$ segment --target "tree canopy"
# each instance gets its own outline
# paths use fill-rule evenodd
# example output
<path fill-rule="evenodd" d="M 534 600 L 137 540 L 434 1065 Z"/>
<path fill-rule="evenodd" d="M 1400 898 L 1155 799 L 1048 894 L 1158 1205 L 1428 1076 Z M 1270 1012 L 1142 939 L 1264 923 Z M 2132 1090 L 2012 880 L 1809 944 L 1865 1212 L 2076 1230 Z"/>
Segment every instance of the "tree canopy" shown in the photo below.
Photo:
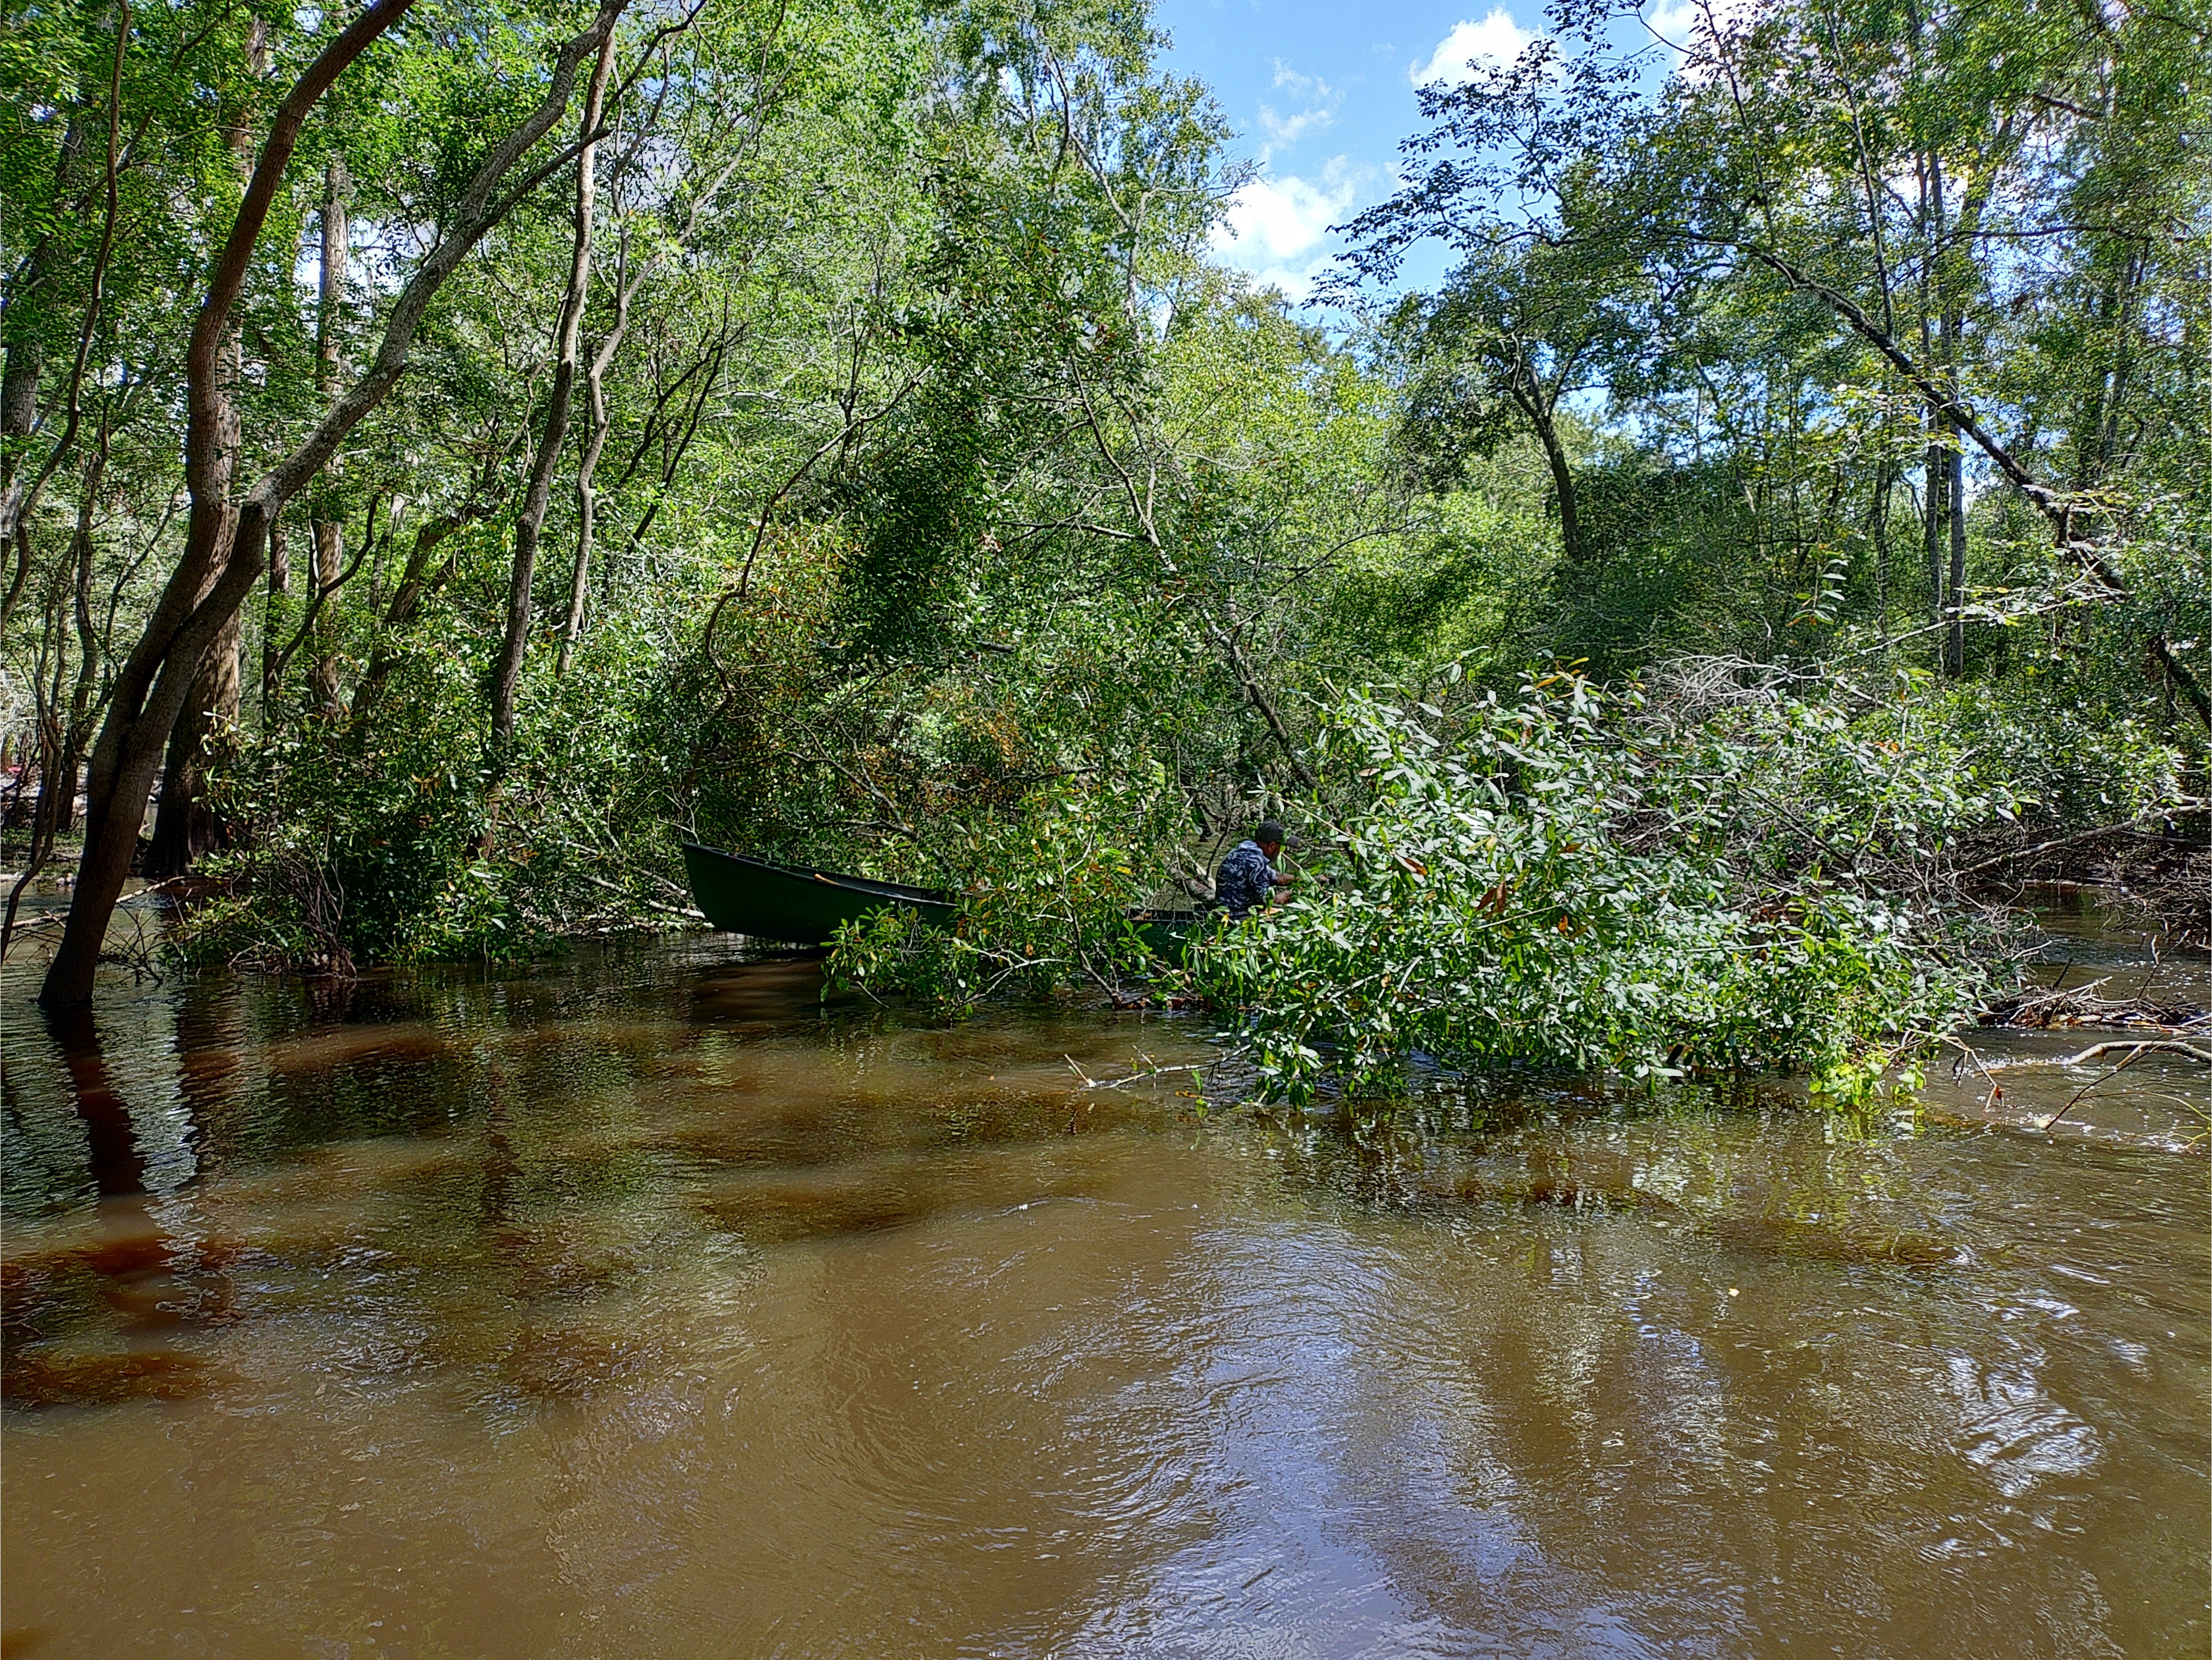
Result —
<path fill-rule="evenodd" d="M 88 0 L 15 9 L 5 46 L 0 496 L 9 852 L 23 879 L 74 853 L 80 877 L 47 1000 L 89 995 L 109 915 L 134 866 L 191 894 L 174 946 L 197 960 L 344 970 L 368 961 L 528 952 L 574 931 L 657 925 L 683 910 L 682 836 L 971 894 L 976 949 L 1046 988 L 1111 959 L 1098 921 L 1206 866 L 1255 813 L 1284 811 L 1338 849 L 1386 846 L 1420 814 L 1517 812 L 1526 781 L 1472 766 L 1529 682 L 1561 671 L 1661 712 L 1543 751 L 1607 745 L 1621 865 L 1554 872 L 1658 908 L 1773 903 L 1856 942 L 1869 1013 L 1823 1053 L 1952 1006 L 1912 976 L 1949 926 L 1899 921 L 1905 872 L 2200 808 L 2211 711 L 2211 190 L 2203 15 L 2070 5 L 1709 8 L 1671 57 L 1609 0 L 1565 0 L 1519 61 L 1426 88 L 1398 191 L 1356 218 L 1326 307 L 1304 311 L 1215 262 L 1208 239 L 1249 175 L 1206 88 L 1170 74 L 1143 7 L 969 0 L 860 9 L 837 0 L 385 1 L 356 13 Z M 1820 813 L 1876 815 L 1863 836 L 1741 824 L 1790 757 Z M 1411 912 L 1431 937 L 1509 879 L 1487 854 Z M 1346 746 L 1441 745 L 1460 774 L 1340 764 Z M 1316 905 L 1302 952 L 1413 952 L 1405 927 L 1363 946 Z M 1406 252 L 1440 240 L 1455 263 L 1432 293 L 1400 285 Z M 1498 845 L 1606 840 L 1549 807 Z M 1212 982 L 1319 1031 L 1224 958 Z M 1663 1065 L 1687 1016 L 1675 1010 L 1620 1049 Z M 1788 1026 L 1763 986 L 1706 1025 Z M 1688 927 L 1680 964 L 1729 940 Z M 1400 878 L 1346 853 L 1376 895 Z M 1736 828 L 1701 842 L 1721 795 Z M 1442 1042 L 1416 1020 L 1385 1046 Z"/>

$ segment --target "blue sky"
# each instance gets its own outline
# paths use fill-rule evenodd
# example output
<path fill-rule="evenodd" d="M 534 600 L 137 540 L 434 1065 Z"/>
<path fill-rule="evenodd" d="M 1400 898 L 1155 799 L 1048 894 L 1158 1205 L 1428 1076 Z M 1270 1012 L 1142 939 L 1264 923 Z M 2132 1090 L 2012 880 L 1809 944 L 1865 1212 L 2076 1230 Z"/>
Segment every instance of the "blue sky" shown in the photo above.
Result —
<path fill-rule="evenodd" d="M 1357 5 L 1327 0 L 1155 0 L 1154 21 L 1173 40 L 1164 66 L 1210 82 L 1237 133 L 1236 153 L 1257 163 L 1261 174 L 1239 196 L 1216 246 L 1221 258 L 1301 300 L 1341 242 L 1326 229 L 1389 195 L 1396 183 L 1399 142 L 1420 127 L 1414 88 L 1428 79 L 1462 79 L 1471 57 L 1510 62 L 1545 25 L 1539 0 L 1370 0 Z M 1697 0 L 1662 0 L 1646 14 L 1656 32 L 1680 40 L 1686 33 Z M 1442 251 L 1431 249 L 1409 260 L 1401 280 L 1408 287 L 1428 286 L 1442 273 Z"/>

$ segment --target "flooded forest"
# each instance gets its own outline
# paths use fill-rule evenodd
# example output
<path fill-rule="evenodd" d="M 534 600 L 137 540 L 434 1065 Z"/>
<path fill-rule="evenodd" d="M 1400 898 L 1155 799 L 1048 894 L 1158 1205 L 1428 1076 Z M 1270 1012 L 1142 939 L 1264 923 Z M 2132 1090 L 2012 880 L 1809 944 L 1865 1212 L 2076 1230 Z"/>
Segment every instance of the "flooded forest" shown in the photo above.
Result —
<path fill-rule="evenodd" d="M 1350 189 L 1310 279 L 1245 270 L 1235 228 L 1291 188 L 1175 51 L 1172 1 L 387 0 L 328 11 L 236 0 L 11 4 L 0 64 L 0 1657 L 1289 1657 L 2202 1656 L 2212 1615 L 2212 22 L 2199 7 L 1573 1 L 1446 28 L 1389 173 Z"/>

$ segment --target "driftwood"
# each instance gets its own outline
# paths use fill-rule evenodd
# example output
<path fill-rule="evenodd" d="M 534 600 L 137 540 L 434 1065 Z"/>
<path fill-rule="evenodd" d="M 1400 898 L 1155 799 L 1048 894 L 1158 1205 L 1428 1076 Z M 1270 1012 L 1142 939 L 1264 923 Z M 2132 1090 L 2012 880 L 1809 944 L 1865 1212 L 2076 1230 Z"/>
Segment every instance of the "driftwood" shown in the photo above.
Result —
<path fill-rule="evenodd" d="M 1978 1056 L 1972 1057 L 1993 1085 L 1990 1099 L 1996 1099 L 2002 1091 L 1993 1074 L 1996 1071 L 2027 1067 L 2082 1066 L 2114 1051 L 2127 1051 L 2118 1063 L 2083 1085 L 2058 1110 L 2039 1121 L 2037 1128 L 2046 1131 L 2068 1115 L 2090 1092 L 2135 1063 L 2146 1053 L 2161 1052 L 2179 1054 L 2203 1063 L 2212 1064 L 2212 1049 L 2171 1037 L 2130 1040 L 2124 1039 L 2098 1043 L 2074 1055 L 2047 1058 L 2023 1058 L 1984 1062 Z"/>
<path fill-rule="evenodd" d="M 2097 995 L 2102 979 L 2071 989 L 2018 993 L 1991 1004 L 1977 1017 L 1980 1025 L 2021 1029 L 2086 1027 L 2130 1030 L 2151 1029 L 2162 1035 L 2187 1036 L 2212 1029 L 2212 1014 L 2190 1006 L 2137 996 L 2112 1000 Z"/>
<path fill-rule="evenodd" d="M 2180 1054 L 2212 1065 L 2212 1048 L 2172 1037 L 2134 1040 L 2113 1040 L 2097 1043 L 2074 1055 L 2057 1057 L 2020 1058 L 1982 1063 L 1984 1072 L 2027 1067 L 2067 1067 L 2084 1065 L 2106 1054 L 2125 1050 L 2129 1058 L 2120 1063 L 2124 1067 L 2145 1052 L 2168 1052 Z"/>

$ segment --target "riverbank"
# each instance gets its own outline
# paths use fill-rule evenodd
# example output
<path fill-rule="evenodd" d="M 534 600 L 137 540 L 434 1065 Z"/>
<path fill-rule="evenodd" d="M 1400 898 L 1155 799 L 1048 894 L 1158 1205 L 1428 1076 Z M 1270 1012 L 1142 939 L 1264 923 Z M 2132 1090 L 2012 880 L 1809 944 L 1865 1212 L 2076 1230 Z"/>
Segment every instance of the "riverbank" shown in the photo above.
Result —
<path fill-rule="evenodd" d="M 2094 1047 L 2100 1034 L 2136 1039 L 2197 1032 L 2212 1003 L 2212 958 L 2172 950 L 2154 921 L 2122 896 L 2088 884 L 2039 883 L 2019 894 L 2039 903 L 2021 910 L 2017 981 L 1971 1025 L 1962 1025 L 1929 1064 L 1921 1098 L 1931 1112 L 1950 1120 L 2039 1130 L 2057 1114 L 2054 1133 L 2132 1140 L 2179 1148 L 2202 1147 L 2206 1127 L 2206 1067 L 2185 1054 L 2109 1052 L 2077 1066 L 2050 1065 Z M 313 1006 L 328 1011 L 350 1008 L 356 987 L 474 976 L 495 982 L 545 971 L 587 973 L 608 955 L 750 950 L 702 929 L 580 933 L 528 966 L 435 965 L 310 976 L 305 983 Z M 222 970 L 194 970 L 167 960 L 160 948 L 166 904 L 134 889 L 110 933 L 115 974 L 141 985 L 186 976 L 222 986 L 234 977 Z M 26 930 L 2 973 L 10 1001 L 26 1007 L 35 994 L 42 931 L 53 932 L 70 900 L 65 885 L 49 878 L 27 891 L 21 908 Z M 1172 991 L 1163 995 L 1141 984 L 1125 993 L 1074 997 L 1069 1006 L 1130 1016 L 1198 1015 L 1203 1000 Z M 2124 1060 L 2132 1086 L 2115 1096 L 2105 1086 Z M 1216 1079 L 1237 1099 L 1243 1072 L 1216 1068 Z M 2071 993 L 2072 1003 L 2038 1009 L 2052 992 Z M 1802 1085 L 1778 1079 L 1765 1087 L 1802 1094 Z M 2168 1017 L 2166 1025 L 2142 1025 L 2147 1012 Z M 288 976 L 264 977 L 280 998 Z M 767 958 L 795 955 L 767 946 Z"/>

